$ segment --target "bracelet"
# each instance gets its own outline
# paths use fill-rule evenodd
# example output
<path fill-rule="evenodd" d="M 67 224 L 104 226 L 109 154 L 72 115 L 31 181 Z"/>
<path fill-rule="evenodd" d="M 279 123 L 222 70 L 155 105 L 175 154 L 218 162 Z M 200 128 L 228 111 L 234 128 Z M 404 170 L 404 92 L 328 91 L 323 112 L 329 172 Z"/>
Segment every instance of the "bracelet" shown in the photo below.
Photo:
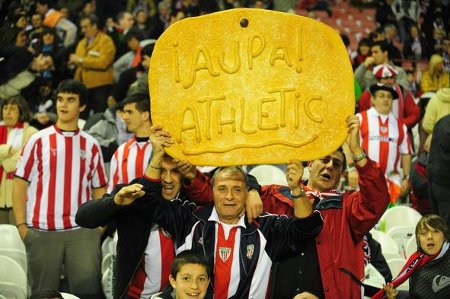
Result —
<path fill-rule="evenodd" d="M 291 192 L 293 191 L 291 189 L 290 192 L 291 196 L 295 199 L 303 197 L 306 193 L 304 191 L 302 187 L 300 187 L 301 191 L 299 195 L 295 195 Z"/>
<path fill-rule="evenodd" d="M 354 162 L 358 163 L 359 162 L 366 158 L 367 158 L 367 156 L 365 152 L 364 153 L 364 149 L 361 154 L 358 156 L 353 156 L 353 158 Z"/>
<path fill-rule="evenodd" d="M 24 225 L 28 224 L 25 222 L 21 222 L 23 223 L 16 224 L 16 226 L 17 228 L 23 225 Z"/>

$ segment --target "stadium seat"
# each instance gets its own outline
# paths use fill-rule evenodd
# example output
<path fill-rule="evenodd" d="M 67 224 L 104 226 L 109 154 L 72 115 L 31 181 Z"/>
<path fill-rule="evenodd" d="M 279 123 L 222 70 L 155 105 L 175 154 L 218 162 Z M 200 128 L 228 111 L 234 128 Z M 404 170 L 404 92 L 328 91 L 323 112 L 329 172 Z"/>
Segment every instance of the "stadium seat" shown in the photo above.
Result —
<path fill-rule="evenodd" d="M 25 273 L 27 273 L 27 259 L 26 252 L 21 250 L 15 249 L 4 249 L 0 248 L 0 256 L 5 256 L 10 258 L 16 261 L 22 268 Z"/>
<path fill-rule="evenodd" d="M 398 247 L 400 252 L 399 252 L 402 257 L 406 258 L 406 245 L 409 239 L 415 235 L 415 224 L 414 226 L 410 225 L 407 225 L 403 226 L 397 226 L 390 229 L 387 233 L 387 235 L 391 237 L 396 243 Z"/>
<path fill-rule="evenodd" d="M 256 177 L 260 185 L 267 185 L 272 184 L 287 185 L 285 174 L 281 169 L 273 165 L 269 165 L 263 164 L 265 165 L 259 165 L 250 170 L 249 173 L 250 174 Z"/>
<path fill-rule="evenodd" d="M 23 242 L 20 237 L 19 233 L 17 229 L 14 225 L 6 224 L 0 224 L 0 248 L 9 249 L 14 249 L 21 250 L 25 252 L 25 247 Z"/>
<path fill-rule="evenodd" d="M 406 258 L 408 258 L 414 253 L 417 251 L 417 244 L 415 235 L 413 235 L 407 242 L 405 248 L 405 254 Z"/>
<path fill-rule="evenodd" d="M 394 258 L 401 258 L 398 247 L 395 241 L 389 236 L 385 233 L 381 231 L 373 230 L 369 231 L 372 235 L 373 239 L 374 239 L 380 243 L 382 251 L 382 253 L 386 260 Z"/>
<path fill-rule="evenodd" d="M 406 260 L 402 258 L 393 258 L 395 259 L 391 259 L 387 260 L 388 265 L 394 278 L 399 274 L 401 269 L 402 269 L 406 262 Z M 409 290 L 409 280 L 406 280 L 403 284 L 397 287 L 398 290 L 402 290 L 405 291 Z"/>
<path fill-rule="evenodd" d="M 60 293 L 64 299 L 80 299 L 80 298 L 72 294 L 62 292 Z"/>
<path fill-rule="evenodd" d="M 415 226 L 422 216 L 419 212 L 410 207 L 406 206 L 396 206 L 389 209 L 384 213 L 379 222 L 379 226 L 381 231 L 387 232 L 392 228 L 398 226 L 404 226 L 406 225 L 411 226 Z"/>
<path fill-rule="evenodd" d="M 6 298 L 11 299 L 27 299 L 27 278 L 25 273 L 22 267 L 16 261 L 9 257 L 0 255 L 0 294 Z"/>

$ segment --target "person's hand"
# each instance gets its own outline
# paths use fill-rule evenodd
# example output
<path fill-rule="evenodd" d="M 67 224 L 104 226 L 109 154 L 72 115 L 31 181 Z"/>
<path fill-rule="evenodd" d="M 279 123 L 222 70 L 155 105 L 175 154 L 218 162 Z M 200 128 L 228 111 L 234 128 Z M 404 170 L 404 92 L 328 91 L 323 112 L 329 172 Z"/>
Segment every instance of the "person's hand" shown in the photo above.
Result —
<path fill-rule="evenodd" d="M 384 285 L 383 288 L 385 292 L 387 299 L 395 299 L 397 297 L 398 293 L 398 292 L 393 286 L 391 283 L 388 283 Z"/>
<path fill-rule="evenodd" d="M 362 151 L 362 149 L 360 146 L 360 138 L 359 133 L 360 125 L 359 118 L 355 115 L 350 115 L 352 116 L 348 116 L 346 120 L 348 129 L 348 133 L 347 137 L 345 141 L 346 144 L 350 150 L 353 156 L 357 156 L 361 155 Z"/>
<path fill-rule="evenodd" d="M 366 66 L 368 68 L 375 64 L 375 60 L 372 56 L 368 56 L 365 60 L 364 63 Z"/>
<path fill-rule="evenodd" d="M 189 161 L 183 160 L 173 159 L 172 161 L 177 164 L 177 167 L 178 169 L 185 179 L 187 179 L 190 181 L 194 180 L 197 174 L 197 170 L 195 165 L 191 164 Z"/>
<path fill-rule="evenodd" d="M 41 124 L 43 125 L 47 124 L 50 120 L 49 115 L 48 117 L 47 113 L 37 113 L 35 116 L 36 120 Z"/>
<path fill-rule="evenodd" d="M 161 158 L 164 156 L 165 152 L 165 147 L 169 147 L 172 146 L 173 142 L 172 137 L 171 139 L 171 134 L 166 131 L 163 130 L 161 126 L 154 126 L 153 128 L 152 126 L 152 131 L 150 136 L 150 140 L 152 144 L 153 157 Z"/>
<path fill-rule="evenodd" d="M 17 227 L 19 234 L 21 239 L 24 240 L 28 232 L 28 228 L 26 224 L 27 223 L 24 223 L 18 226 Z"/>
<path fill-rule="evenodd" d="M 143 186 L 144 185 L 138 184 L 136 184 L 138 183 L 123 187 L 114 197 L 114 201 L 116 205 L 123 206 L 129 205 L 133 203 L 136 199 L 141 197 L 145 195 L 145 191 L 142 190 Z"/>
<path fill-rule="evenodd" d="M 303 176 L 304 170 L 303 166 L 302 161 L 294 159 L 287 162 L 286 169 L 286 179 L 289 187 L 292 191 L 292 188 L 298 187 L 301 182 L 301 180 Z"/>
<path fill-rule="evenodd" d="M 410 189 L 409 184 L 409 180 L 405 179 L 403 179 L 401 183 L 400 197 L 403 198 L 405 198 L 409 193 Z"/>
<path fill-rule="evenodd" d="M 75 65 L 77 65 L 80 57 L 78 55 L 74 54 L 70 54 L 68 64 Z"/>
<path fill-rule="evenodd" d="M 261 215 L 263 211 L 263 204 L 260 196 L 257 190 L 249 190 L 247 198 L 245 204 L 245 209 L 249 223 L 252 223 L 254 219 Z"/>
<path fill-rule="evenodd" d="M 348 184 L 348 185 L 351 189 L 352 190 L 357 190 L 359 186 L 358 185 L 358 177 L 359 179 L 358 173 L 356 169 L 354 169 L 352 170 L 347 172 Z"/>

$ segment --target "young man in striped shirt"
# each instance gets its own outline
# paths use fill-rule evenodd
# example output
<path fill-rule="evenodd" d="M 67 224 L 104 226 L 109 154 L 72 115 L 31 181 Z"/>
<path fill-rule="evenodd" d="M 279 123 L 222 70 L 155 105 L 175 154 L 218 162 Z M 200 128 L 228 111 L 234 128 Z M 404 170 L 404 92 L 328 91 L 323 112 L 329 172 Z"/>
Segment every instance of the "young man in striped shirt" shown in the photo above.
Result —
<path fill-rule="evenodd" d="M 13 190 L 13 205 L 18 229 L 27 249 L 29 279 L 33 293 L 42 288 L 59 289 L 61 265 L 64 264 L 65 274 L 67 278 L 69 292 L 84 298 L 100 298 L 100 264 L 101 260 L 99 231 L 80 228 L 75 222 L 75 215 L 79 206 L 87 201 L 100 198 L 104 193 L 107 182 L 100 146 L 94 138 L 78 128 L 79 115 L 86 108 L 87 90 L 83 83 L 75 80 L 65 80 L 60 83 L 57 90 L 57 111 L 58 119 L 55 125 L 47 128 L 33 135 L 23 149 L 21 159 L 15 174 Z"/>
<path fill-rule="evenodd" d="M 149 140 L 151 132 L 150 100 L 147 94 L 137 93 L 129 96 L 124 100 L 123 116 L 122 117 L 126 125 L 127 131 L 135 134 L 130 140 L 120 146 L 115 152 L 111 160 L 110 171 L 110 180 L 107 190 L 109 194 L 117 184 L 126 184 L 137 177 L 141 177 L 144 173 L 152 152 L 152 146 Z"/>

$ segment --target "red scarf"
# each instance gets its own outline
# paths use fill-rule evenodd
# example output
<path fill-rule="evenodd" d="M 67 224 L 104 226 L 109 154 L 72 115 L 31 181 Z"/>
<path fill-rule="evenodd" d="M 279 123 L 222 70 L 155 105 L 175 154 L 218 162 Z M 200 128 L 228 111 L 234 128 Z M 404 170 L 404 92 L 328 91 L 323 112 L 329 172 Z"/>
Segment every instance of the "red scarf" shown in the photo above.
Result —
<path fill-rule="evenodd" d="M 4 125 L 0 125 L 0 144 L 5 144 L 7 143 L 8 135 L 8 128 Z M 14 171 L 6 174 L 6 179 L 13 179 L 14 175 Z M 0 181 L 3 176 L 4 169 L 3 166 L 0 165 Z M 18 122 L 14 128 L 19 128 L 19 129 L 23 128 L 23 124 L 22 122 Z"/>
<path fill-rule="evenodd" d="M 405 264 L 396 278 L 391 281 L 395 289 L 396 288 L 408 279 L 415 271 L 419 269 L 423 266 L 430 261 L 440 257 L 445 254 L 448 249 L 448 244 L 449 243 L 445 242 L 439 253 L 430 256 L 418 251 L 411 255 L 411 256 Z M 385 294 L 384 289 L 379 290 L 371 299 L 381 299 Z"/>

